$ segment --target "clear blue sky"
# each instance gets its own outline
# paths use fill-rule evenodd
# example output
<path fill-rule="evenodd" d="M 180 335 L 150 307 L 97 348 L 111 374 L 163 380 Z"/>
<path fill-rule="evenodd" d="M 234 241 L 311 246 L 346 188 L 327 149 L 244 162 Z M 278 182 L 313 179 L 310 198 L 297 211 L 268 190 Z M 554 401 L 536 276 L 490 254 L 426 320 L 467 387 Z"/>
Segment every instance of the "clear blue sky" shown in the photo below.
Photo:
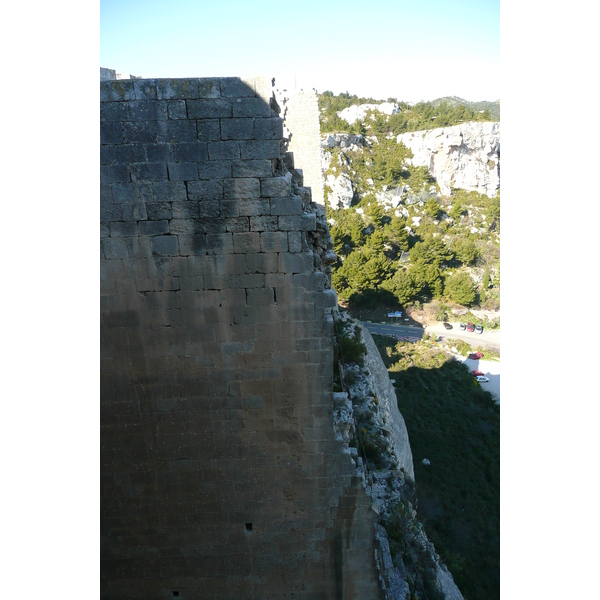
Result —
<path fill-rule="evenodd" d="M 152 77 L 179 77 L 259 75 L 275 76 L 280 86 L 354 93 L 379 99 L 391 96 L 407 101 L 429 100 L 446 95 L 456 95 L 472 101 L 500 99 L 500 0 L 373 0 L 369 3 L 353 0 L 306 0 L 283 3 L 261 0 L 170 0 L 101 0 L 100 31 L 100 66 L 115 69 L 120 73 Z"/>

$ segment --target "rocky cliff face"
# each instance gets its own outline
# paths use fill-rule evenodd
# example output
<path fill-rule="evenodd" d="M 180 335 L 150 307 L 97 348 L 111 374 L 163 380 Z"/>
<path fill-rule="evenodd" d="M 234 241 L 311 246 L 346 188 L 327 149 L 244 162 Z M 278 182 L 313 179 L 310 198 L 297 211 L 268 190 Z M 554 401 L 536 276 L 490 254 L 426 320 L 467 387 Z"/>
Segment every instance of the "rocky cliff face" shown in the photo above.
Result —
<path fill-rule="evenodd" d="M 412 132 L 398 135 L 397 140 L 410 148 L 414 155 L 410 163 L 416 166 L 426 166 L 439 185 L 442 195 L 450 195 L 452 188 L 459 188 L 484 194 L 490 197 L 495 196 L 500 186 L 499 160 L 500 156 L 500 122 L 470 122 L 450 127 L 431 130 L 426 132 Z"/>

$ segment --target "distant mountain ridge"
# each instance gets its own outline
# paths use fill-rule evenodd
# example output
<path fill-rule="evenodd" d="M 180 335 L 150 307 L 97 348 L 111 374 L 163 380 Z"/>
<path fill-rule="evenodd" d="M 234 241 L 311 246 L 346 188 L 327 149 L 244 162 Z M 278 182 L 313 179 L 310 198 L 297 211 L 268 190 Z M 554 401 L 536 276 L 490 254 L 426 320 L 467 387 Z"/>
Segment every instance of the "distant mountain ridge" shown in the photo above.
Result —
<path fill-rule="evenodd" d="M 453 106 L 461 104 L 466 106 L 472 110 L 477 111 L 483 111 L 487 109 L 492 117 L 496 120 L 500 121 L 500 100 L 492 101 L 482 101 L 474 102 L 466 100 L 456 96 L 447 96 L 430 101 L 432 105 L 437 106 L 445 102 Z"/>

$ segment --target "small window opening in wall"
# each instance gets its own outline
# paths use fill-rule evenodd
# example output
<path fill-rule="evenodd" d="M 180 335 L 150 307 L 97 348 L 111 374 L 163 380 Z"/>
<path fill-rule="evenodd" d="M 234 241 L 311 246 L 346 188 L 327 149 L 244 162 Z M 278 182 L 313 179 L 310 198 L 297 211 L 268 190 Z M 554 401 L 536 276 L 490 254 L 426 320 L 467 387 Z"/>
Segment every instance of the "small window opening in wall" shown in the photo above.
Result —
<path fill-rule="evenodd" d="M 277 297 L 276 288 L 273 288 L 274 298 L 274 304 L 277 305 Z"/>
<path fill-rule="evenodd" d="M 252 523 L 246 523 L 245 525 L 246 531 L 252 531 Z"/>
<path fill-rule="evenodd" d="M 173 597 L 179 597 L 179 591 L 173 591 L 172 593 Z"/>

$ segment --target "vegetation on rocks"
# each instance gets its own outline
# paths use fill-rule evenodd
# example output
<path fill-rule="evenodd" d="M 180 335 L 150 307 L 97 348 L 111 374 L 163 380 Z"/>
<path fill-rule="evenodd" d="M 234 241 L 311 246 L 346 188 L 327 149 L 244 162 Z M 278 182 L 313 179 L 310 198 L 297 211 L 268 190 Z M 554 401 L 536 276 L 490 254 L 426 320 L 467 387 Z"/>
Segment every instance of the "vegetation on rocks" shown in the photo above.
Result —
<path fill-rule="evenodd" d="M 375 112 L 373 120 L 357 121 L 351 125 L 338 117 L 337 113 L 352 105 L 381 103 L 371 98 L 363 98 L 347 93 L 342 93 L 336 96 L 330 90 L 319 94 L 319 101 L 321 128 L 321 132 L 339 132 L 376 134 L 389 132 L 395 135 L 406 132 L 424 130 L 455 125 L 469 121 L 494 121 L 498 120 L 492 107 L 486 106 L 482 112 L 472 103 L 456 103 L 449 99 L 441 99 L 430 102 L 420 102 L 414 105 L 399 101 L 395 98 L 388 98 L 387 102 L 395 102 L 402 111 L 386 119 L 385 115 Z"/>
<path fill-rule="evenodd" d="M 354 197 L 349 208 L 334 208 L 326 201 L 326 209 L 335 251 L 341 260 L 333 266 L 332 283 L 342 301 L 356 307 L 373 307 L 378 304 L 394 304 L 398 310 L 411 304 L 429 302 L 434 299 L 457 303 L 466 307 L 478 306 L 492 310 L 499 307 L 500 194 L 493 198 L 463 190 L 452 190 L 451 196 L 443 196 L 427 168 L 411 166 L 412 152 L 394 138 L 398 132 L 445 124 L 447 115 L 456 115 L 450 120 L 470 115 L 464 105 L 455 105 L 451 111 L 445 103 L 409 106 L 398 102 L 403 111 L 393 116 L 375 112 L 344 130 L 367 135 L 364 147 L 332 148 L 327 176 L 345 177 L 351 182 Z M 320 97 L 322 132 L 330 131 L 338 111 L 353 104 L 372 103 L 377 101 L 344 94 L 337 96 L 325 91 Z M 405 124 L 398 130 L 399 121 Z"/>
<path fill-rule="evenodd" d="M 489 600 L 499 598 L 499 407 L 474 379 L 463 364 L 453 359 L 445 352 L 426 343 L 410 344 L 379 336 L 373 336 L 396 387 L 399 408 L 405 420 L 409 434 L 414 462 L 418 512 L 428 537 L 448 567 L 464 597 L 470 600 Z M 427 465 L 423 464 L 424 457 L 431 462 Z"/>

